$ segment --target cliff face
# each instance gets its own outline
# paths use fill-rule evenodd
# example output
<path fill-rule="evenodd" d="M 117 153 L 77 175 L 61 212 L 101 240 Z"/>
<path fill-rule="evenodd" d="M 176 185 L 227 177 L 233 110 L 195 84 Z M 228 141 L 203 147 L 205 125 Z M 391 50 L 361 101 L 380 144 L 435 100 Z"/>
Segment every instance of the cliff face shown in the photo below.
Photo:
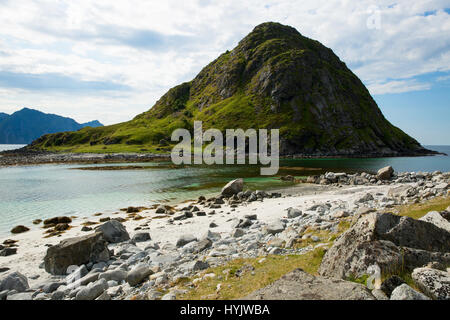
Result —
<path fill-rule="evenodd" d="M 281 134 L 281 154 L 374 156 L 389 155 L 411 155 L 428 153 L 418 142 L 387 121 L 363 84 L 330 49 L 314 40 L 304 37 L 294 28 L 276 23 L 265 23 L 258 26 L 232 50 L 224 53 L 208 65 L 191 81 L 172 88 L 148 111 L 128 122 L 109 127 L 85 130 L 79 132 L 46 136 L 34 143 L 34 147 L 73 146 L 81 145 L 92 146 L 115 144 L 138 145 L 157 145 L 162 139 L 169 140 L 172 131 L 180 127 L 192 129 L 193 120 L 202 120 L 204 129 L 212 127 L 223 130 L 230 128 L 279 128 Z"/>

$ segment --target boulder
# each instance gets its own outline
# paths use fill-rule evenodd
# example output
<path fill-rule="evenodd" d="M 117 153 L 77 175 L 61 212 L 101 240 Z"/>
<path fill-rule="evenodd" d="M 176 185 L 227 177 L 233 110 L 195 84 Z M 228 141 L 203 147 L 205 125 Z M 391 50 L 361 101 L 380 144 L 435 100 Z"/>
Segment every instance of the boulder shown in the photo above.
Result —
<path fill-rule="evenodd" d="M 241 177 L 240 179 L 236 179 L 228 183 L 222 188 L 221 195 L 226 197 L 230 197 L 234 195 L 239 193 L 239 192 L 243 191 L 243 180 Z"/>
<path fill-rule="evenodd" d="M 285 224 L 279 219 L 276 220 L 266 226 L 265 229 L 266 233 L 275 235 L 276 234 L 282 232 L 285 228 Z"/>
<path fill-rule="evenodd" d="M 242 229 L 240 228 L 236 228 L 232 231 L 231 236 L 234 238 L 238 238 L 242 237 L 245 233 L 246 232 Z"/>
<path fill-rule="evenodd" d="M 19 293 L 15 293 L 7 296 L 7 300 L 32 300 L 33 292 L 23 292 Z"/>
<path fill-rule="evenodd" d="M 0 250 L 0 256 L 9 256 L 17 253 L 17 248 L 9 247 L 7 247 Z"/>
<path fill-rule="evenodd" d="M 126 280 L 127 276 L 127 272 L 124 270 L 120 268 L 116 268 L 118 269 L 110 270 L 109 270 L 103 273 L 99 276 L 99 279 L 104 279 L 107 281 L 113 280 L 118 282 L 119 283 L 122 281 Z"/>
<path fill-rule="evenodd" d="M 177 248 L 178 247 L 181 247 L 191 242 L 196 241 L 197 241 L 197 238 L 190 234 L 188 234 L 180 236 L 176 243 Z"/>
<path fill-rule="evenodd" d="M 16 234 L 25 232 L 31 230 L 27 227 L 22 225 L 19 225 L 15 227 L 11 230 L 11 233 Z"/>
<path fill-rule="evenodd" d="M 390 300 L 430 300 L 429 298 L 422 294 L 416 291 L 412 288 L 406 284 L 403 284 L 394 289 L 391 295 Z"/>
<path fill-rule="evenodd" d="M 119 221 L 115 220 L 111 220 L 97 227 L 97 231 L 102 233 L 105 240 L 110 243 L 117 243 L 129 240 L 131 238 L 130 237 L 126 229 Z"/>
<path fill-rule="evenodd" d="M 292 208 L 288 208 L 287 211 L 287 217 L 291 219 L 294 218 L 298 217 L 302 215 L 302 211 L 298 209 Z"/>
<path fill-rule="evenodd" d="M 76 295 L 75 300 L 93 300 L 100 296 L 104 291 L 108 289 L 108 285 L 106 280 L 104 279 L 99 279 L 98 281 L 91 283 L 85 287 L 81 288 Z"/>
<path fill-rule="evenodd" d="M 150 276 L 154 272 L 148 266 L 144 265 L 139 265 L 136 267 L 128 272 L 126 279 L 130 286 L 136 286 Z"/>
<path fill-rule="evenodd" d="M 150 233 L 146 232 L 139 232 L 134 235 L 132 239 L 135 242 L 143 242 L 150 241 L 151 239 Z"/>
<path fill-rule="evenodd" d="M 376 176 L 378 180 L 387 180 L 391 179 L 394 173 L 394 168 L 393 170 L 392 166 L 388 166 L 383 168 L 382 168 L 378 170 L 377 175 L 378 176 Z"/>
<path fill-rule="evenodd" d="M 387 213 L 370 213 L 359 218 L 353 226 L 336 239 L 333 245 L 326 253 L 319 268 L 319 275 L 341 278 L 345 279 L 352 276 L 357 278 L 366 274 L 369 266 L 377 264 L 385 274 L 393 274 L 404 268 L 411 270 L 424 265 L 431 261 L 436 261 L 446 264 L 450 263 L 450 233 L 430 223 Z"/>
<path fill-rule="evenodd" d="M 450 232 L 450 222 L 442 216 L 439 212 L 435 211 L 430 211 L 432 212 L 429 212 L 424 216 L 419 219 L 419 220 L 428 222 L 433 224 L 440 228 L 441 228 L 449 232 Z"/>
<path fill-rule="evenodd" d="M 45 270 L 51 274 L 60 275 L 65 275 L 68 267 L 72 265 L 79 265 L 86 264 L 90 262 L 96 263 L 102 261 L 109 261 L 110 255 L 106 242 L 101 233 L 94 233 L 85 236 L 67 239 L 62 241 L 58 244 L 48 248 L 44 261 Z"/>
<path fill-rule="evenodd" d="M 6 290 L 10 290 L 8 291 L 14 290 L 20 293 L 25 291 L 29 289 L 29 285 L 28 282 L 27 277 L 23 275 L 19 272 L 12 272 L 7 274 L 0 279 L 0 292 Z"/>
<path fill-rule="evenodd" d="M 430 297 L 437 300 L 450 300 L 450 274 L 444 271 L 428 268 L 417 268 L 413 270 L 412 277 L 414 282 L 421 290 L 423 292 Z"/>
<path fill-rule="evenodd" d="M 56 225 L 62 223 L 71 223 L 72 221 L 73 220 L 69 217 L 65 216 L 59 216 L 61 217 L 56 217 L 44 220 L 44 225 Z"/>
<path fill-rule="evenodd" d="M 398 276 L 395 275 L 388 278 L 382 282 L 380 289 L 389 297 L 391 296 L 393 290 L 397 287 L 404 283 L 406 283 Z"/>
<path fill-rule="evenodd" d="M 319 276 L 314 276 L 300 269 L 296 269 L 282 277 L 267 287 L 260 289 L 243 298 L 243 300 L 375 300 L 375 298 L 365 286 L 349 281 L 335 279 L 331 279 Z"/>

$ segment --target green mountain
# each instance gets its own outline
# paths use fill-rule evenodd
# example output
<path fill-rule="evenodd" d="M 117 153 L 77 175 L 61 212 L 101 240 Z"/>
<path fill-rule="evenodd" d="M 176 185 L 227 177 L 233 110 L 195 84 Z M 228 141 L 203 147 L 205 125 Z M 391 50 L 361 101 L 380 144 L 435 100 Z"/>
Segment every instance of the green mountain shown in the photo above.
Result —
<path fill-rule="evenodd" d="M 428 153 L 418 142 L 388 122 L 363 84 L 331 50 L 317 41 L 304 37 L 294 28 L 277 23 L 270 22 L 259 25 L 232 50 L 224 53 L 205 67 L 192 81 L 181 84 L 171 89 L 148 111 L 137 116 L 130 121 L 100 128 L 86 128 L 76 132 L 68 132 L 44 136 L 33 143 L 33 148 L 42 148 L 51 150 L 104 152 L 127 151 L 169 151 L 171 146 L 165 146 L 173 130 L 180 128 L 192 129 L 194 120 L 203 120 L 203 129 L 214 128 L 224 130 L 228 128 L 255 128 L 280 129 L 280 154 L 373 156 L 388 155 L 408 155 Z"/>
<path fill-rule="evenodd" d="M 97 121 L 93 121 L 85 124 L 80 124 L 73 119 L 51 114 L 47 114 L 34 109 L 24 108 L 10 115 L 4 114 L 0 114 L 0 144 L 27 144 L 40 137 L 45 134 L 67 131 L 79 130 L 80 129 L 87 126 L 102 126 L 102 124 Z"/>

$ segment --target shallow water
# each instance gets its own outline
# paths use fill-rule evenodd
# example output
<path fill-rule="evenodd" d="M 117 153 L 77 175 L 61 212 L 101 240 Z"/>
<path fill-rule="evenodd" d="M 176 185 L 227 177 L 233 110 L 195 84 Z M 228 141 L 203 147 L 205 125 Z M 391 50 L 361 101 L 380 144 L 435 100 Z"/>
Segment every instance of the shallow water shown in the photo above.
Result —
<path fill-rule="evenodd" d="M 112 212 L 127 206 L 145 206 L 164 201 L 181 201 L 218 192 L 223 185 L 230 180 L 239 177 L 243 177 L 247 188 L 254 189 L 265 189 L 287 187 L 290 183 L 280 181 L 278 177 L 259 176 L 259 166 L 238 165 L 234 166 L 195 166 L 176 169 L 168 168 L 166 163 L 121 164 L 116 166 L 145 166 L 147 169 L 133 170 L 79 170 L 75 168 L 110 166 L 105 164 L 79 165 L 74 164 L 26 166 L 0 168 L 0 236 L 7 236 L 12 227 L 19 224 L 31 226 L 34 219 L 41 219 L 61 215 L 90 216 L 97 212 Z M 281 160 L 279 175 L 305 176 L 330 171 L 375 171 L 381 167 L 391 165 L 398 171 L 450 171 L 450 157 L 442 156 L 427 157 L 362 159 L 331 159 Z M 438 147 L 434 146 L 429 148 L 450 154 L 450 146 Z"/>

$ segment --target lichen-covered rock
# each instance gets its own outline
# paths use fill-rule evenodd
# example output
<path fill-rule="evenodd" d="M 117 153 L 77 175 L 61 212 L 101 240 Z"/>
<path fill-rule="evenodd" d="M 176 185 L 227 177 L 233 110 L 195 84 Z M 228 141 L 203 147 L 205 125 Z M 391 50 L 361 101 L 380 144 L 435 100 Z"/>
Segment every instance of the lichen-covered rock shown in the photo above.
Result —
<path fill-rule="evenodd" d="M 428 297 L 416 291 L 412 288 L 406 284 L 403 284 L 394 289 L 391 295 L 390 300 L 430 300 Z"/>
<path fill-rule="evenodd" d="M 300 269 L 296 269 L 282 277 L 267 287 L 260 289 L 243 298 L 245 300 L 375 300 L 375 298 L 365 286 L 353 282 L 337 279 L 332 279 L 319 276 L 314 276 L 307 273 Z"/>
<path fill-rule="evenodd" d="M 426 294 L 430 297 L 437 300 L 450 300 L 450 274 L 444 271 L 428 268 L 415 268 L 412 274 L 412 277 L 416 285 Z"/>
<path fill-rule="evenodd" d="M 95 233 L 85 236 L 66 239 L 57 244 L 48 248 L 44 261 L 45 270 L 51 274 L 60 275 L 66 275 L 67 268 L 72 265 L 79 265 L 86 264 L 90 262 L 96 263 L 102 261 L 109 261 L 110 255 L 106 242 L 101 233 Z"/>
<path fill-rule="evenodd" d="M 450 263 L 450 233 L 430 223 L 413 219 L 408 217 L 402 217 L 386 213 L 382 214 L 376 213 L 370 213 L 359 218 L 355 224 L 338 238 L 326 253 L 319 268 L 319 275 L 346 278 L 353 276 L 359 277 L 366 274 L 369 266 L 377 264 L 384 273 L 394 273 L 404 267 L 411 269 L 422 266 L 431 261 Z"/>

